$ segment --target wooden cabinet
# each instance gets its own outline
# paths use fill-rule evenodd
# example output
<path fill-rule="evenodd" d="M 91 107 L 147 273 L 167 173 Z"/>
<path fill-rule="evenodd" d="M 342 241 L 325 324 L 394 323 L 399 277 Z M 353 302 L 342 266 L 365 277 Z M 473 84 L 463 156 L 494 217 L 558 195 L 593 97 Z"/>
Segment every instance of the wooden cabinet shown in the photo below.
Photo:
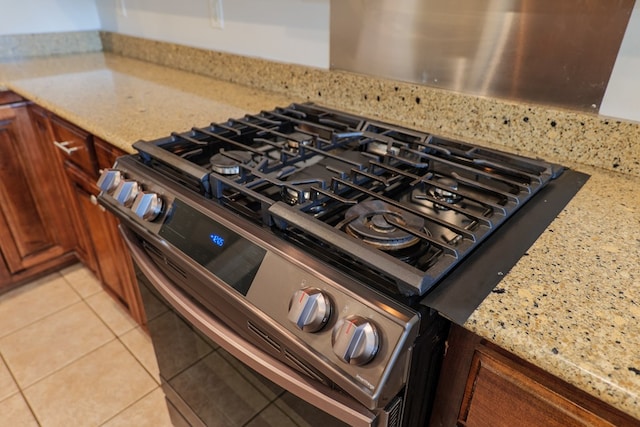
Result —
<path fill-rule="evenodd" d="M 69 169 L 68 172 L 72 175 L 78 189 L 77 195 L 81 200 L 82 207 L 81 211 L 86 213 L 91 240 L 98 263 L 101 279 L 107 290 L 120 300 L 129 311 L 133 318 L 142 324 L 144 316 L 132 261 L 127 248 L 118 230 L 119 220 L 97 203 L 96 195 L 100 192 L 95 180 L 87 182 L 78 171 Z M 102 140 L 94 136 L 94 148 L 99 169 L 111 168 L 117 158 L 125 153 Z"/>
<path fill-rule="evenodd" d="M 80 260 L 99 278 L 105 289 L 129 311 L 134 319 L 142 324 L 143 312 L 138 293 L 134 269 L 126 247 L 119 234 L 117 219 L 97 204 L 98 189 L 96 185 L 99 168 L 110 168 L 117 157 L 125 153 L 65 120 L 36 105 L 30 103 L 14 93 L 0 91 L 0 292 L 37 276 Z"/>
<path fill-rule="evenodd" d="M 640 422 L 546 372 L 487 342 L 458 326 L 453 326 L 448 341 L 448 350 L 443 365 L 431 422 L 432 426 L 529 426 L 638 426 Z"/>
<path fill-rule="evenodd" d="M 80 260 L 100 278 L 100 273 L 90 234 L 86 213 L 80 209 L 82 201 L 90 196 L 84 184 L 97 181 L 97 168 L 92 143 L 92 135 L 38 107 L 33 107 L 33 115 L 37 117 L 37 121 L 43 123 L 37 127 L 43 130 L 42 137 L 53 150 L 58 159 L 58 167 L 63 171 L 67 181 L 66 192 L 66 198 L 71 209 L 71 216 L 76 227 L 74 231 L 77 237 L 76 253 Z"/>
<path fill-rule="evenodd" d="M 16 95 L 9 92 L 3 92 L 0 100 L 12 103 L 0 106 L 0 254 L 0 291 L 74 261 L 74 252 L 75 240 L 62 192 L 63 183 L 50 166 L 52 152 L 39 141 L 29 115 L 28 103 Z"/>
<path fill-rule="evenodd" d="M 131 259 L 118 231 L 118 220 L 97 203 L 98 188 L 96 184 L 99 174 L 98 169 L 112 167 L 115 158 L 125 153 L 74 125 L 56 116 L 50 116 L 49 123 L 51 145 L 56 148 L 58 158 L 68 182 L 67 192 L 76 228 L 78 256 L 99 278 L 105 290 L 121 303 L 140 324 L 143 320 L 143 312 L 137 289 L 135 274 Z M 41 109 L 37 114 L 46 122 L 47 113 Z"/>

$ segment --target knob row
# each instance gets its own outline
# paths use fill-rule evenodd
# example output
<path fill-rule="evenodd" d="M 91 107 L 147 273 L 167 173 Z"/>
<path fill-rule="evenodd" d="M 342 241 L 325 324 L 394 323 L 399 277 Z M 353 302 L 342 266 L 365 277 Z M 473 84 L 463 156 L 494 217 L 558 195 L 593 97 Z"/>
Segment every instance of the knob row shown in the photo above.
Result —
<path fill-rule="evenodd" d="M 144 191 L 141 186 L 137 181 L 125 178 L 121 171 L 114 169 L 107 169 L 102 172 L 97 184 L 101 190 L 111 195 L 117 202 L 126 207 L 130 207 L 133 212 L 139 217 L 145 220 L 152 221 L 158 217 L 161 213 L 163 208 L 163 201 L 157 193 Z"/>
<path fill-rule="evenodd" d="M 332 347 L 335 354 L 345 363 L 356 365 L 363 365 L 371 361 L 378 351 L 379 343 L 379 334 L 373 323 L 359 316 L 352 315 L 338 320 L 332 331 Z M 290 301 L 288 315 L 288 319 L 300 329 L 306 332 L 318 332 L 327 324 L 332 311 L 331 299 L 319 289 L 311 288 L 304 288 L 295 292 Z"/>

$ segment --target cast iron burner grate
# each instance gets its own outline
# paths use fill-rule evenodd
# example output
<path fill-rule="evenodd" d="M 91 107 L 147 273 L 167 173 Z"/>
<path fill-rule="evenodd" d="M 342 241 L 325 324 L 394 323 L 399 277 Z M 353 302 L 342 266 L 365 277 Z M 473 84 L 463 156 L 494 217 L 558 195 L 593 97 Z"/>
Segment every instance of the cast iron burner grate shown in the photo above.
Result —
<path fill-rule="evenodd" d="M 313 241 L 313 254 L 335 265 L 336 254 L 360 268 L 373 270 L 393 283 L 399 293 L 408 296 L 424 294 L 523 204 L 562 171 L 561 167 L 541 161 L 492 150 L 310 104 L 292 104 L 287 107 L 214 124 L 154 141 L 141 141 L 134 144 L 144 162 L 170 176 L 185 187 L 217 202 L 245 218 L 271 228 L 278 234 L 304 247 Z"/>

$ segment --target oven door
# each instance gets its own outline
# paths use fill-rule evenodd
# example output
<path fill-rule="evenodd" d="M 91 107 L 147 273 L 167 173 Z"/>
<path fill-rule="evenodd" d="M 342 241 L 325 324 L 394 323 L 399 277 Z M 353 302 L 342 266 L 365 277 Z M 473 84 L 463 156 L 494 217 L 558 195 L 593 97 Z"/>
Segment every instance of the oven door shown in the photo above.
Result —
<path fill-rule="evenodd" d="M 157 357 L 163 389 L 168 400 L 174 424 L 179 425 L 185 420 L 192 425 L 219 426 L 298 426 L 302 425 L 343 426 L 385 426 L 388 422 L 347 396 L 299 373 L 245 340 L 179 289 L 138 243 L 132 231 L 122 227 L 122 232 L 137 268 L 139 286 L 147 317 L 147 325 Z"/>

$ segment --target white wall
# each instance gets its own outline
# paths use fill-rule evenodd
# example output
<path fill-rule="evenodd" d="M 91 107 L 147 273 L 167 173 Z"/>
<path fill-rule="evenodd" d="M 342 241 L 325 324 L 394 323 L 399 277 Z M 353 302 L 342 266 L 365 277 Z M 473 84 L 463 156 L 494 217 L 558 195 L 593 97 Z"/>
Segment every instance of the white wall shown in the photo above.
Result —
<path fill-rule="evenodd" d="M 637 121 L 640 121 L 640 2 L 636 2 L 608 85 L 603 100 L 600 110 L 600 114 L 615 117 Z"/>
<path fill-rule="evenodd" d="M 0 35 L 41 33 L 94 30 L 100 29 L 100 22 L 95 2 L 91 0 L 0 0 Z"/>
<path fill-rule="evenodd" d="M 223 5 L 224 29 L 212 28 L 209 11 L 209 0 L 95 0 L 103 30 L 208 49 L 285 62 L 324 68 L 329 66 L 329 0 L 221 0 Z M 124 2 L 126 17 L 119 7 Z"/>

